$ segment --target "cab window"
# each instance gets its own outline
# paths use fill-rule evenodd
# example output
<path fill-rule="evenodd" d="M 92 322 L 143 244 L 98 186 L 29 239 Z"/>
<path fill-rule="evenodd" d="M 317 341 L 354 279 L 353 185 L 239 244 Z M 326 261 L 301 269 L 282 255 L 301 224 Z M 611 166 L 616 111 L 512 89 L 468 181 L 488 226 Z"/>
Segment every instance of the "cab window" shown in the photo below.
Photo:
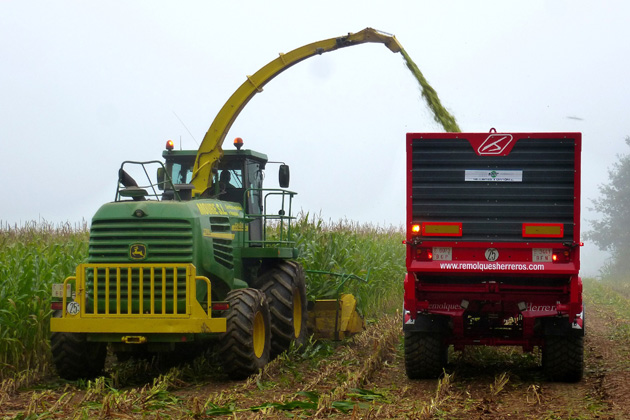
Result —
<path fill-rule="evenodd" d="M 172 177 L 173 183 L 178 184 L 187 184 L 191 182 L 192 178 L 192 165 L 188 164 L 177 163 L 173 163 L 172 172 Z"/>
<path fill-rule="evenodd" d="M 236 168 L 234 169 L 223 169 L 218 171 L 218 175 L 219 183 L 222 188 L 243 188 L 242 172 L 240 168 Z"/>

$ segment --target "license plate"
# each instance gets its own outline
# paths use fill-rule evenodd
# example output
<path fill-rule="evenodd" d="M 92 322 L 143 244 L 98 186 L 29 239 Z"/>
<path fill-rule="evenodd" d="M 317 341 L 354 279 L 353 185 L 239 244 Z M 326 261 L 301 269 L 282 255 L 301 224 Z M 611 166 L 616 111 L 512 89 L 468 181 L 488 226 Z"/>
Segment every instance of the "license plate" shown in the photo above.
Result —
<path fill-rule="evenodd" d="M 532 262 L 552 262 L 552 249 L 548 248 L 536 248 L 532 249 Z"/>
<path fill-rule="evenodd" d="M 433 247 L 433 260 L 436 261 L 448 261 L 452 260 L 452 248 L 450 247 Z"/>
<path fill-rule="evenodd" d="M 63 284 L 57 283 L 56 283 L 52 285 L 52 297 L 61 298 L 63 298 Z M 66 297 L 71 297 L 71 284 L 66 284 Z"/>

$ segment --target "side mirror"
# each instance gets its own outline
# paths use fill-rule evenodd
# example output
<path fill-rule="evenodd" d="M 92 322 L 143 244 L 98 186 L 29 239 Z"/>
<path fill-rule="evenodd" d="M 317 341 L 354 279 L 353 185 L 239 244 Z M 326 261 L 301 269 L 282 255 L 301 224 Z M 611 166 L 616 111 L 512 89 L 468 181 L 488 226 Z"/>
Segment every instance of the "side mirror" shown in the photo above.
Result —
<path fill-rule="evenodd" d="M 281 164 L 279 168 L 279 184 L 281 188 L 289 188 L 290 174 L 289 166 L 284 164 Z"/>
<path fill-rule="evenodd" d="M 157 175 L 158 189 L 163 191 L 165 188 L 165 172 L 164 168 L 160 167 L 157 170 Z"/>

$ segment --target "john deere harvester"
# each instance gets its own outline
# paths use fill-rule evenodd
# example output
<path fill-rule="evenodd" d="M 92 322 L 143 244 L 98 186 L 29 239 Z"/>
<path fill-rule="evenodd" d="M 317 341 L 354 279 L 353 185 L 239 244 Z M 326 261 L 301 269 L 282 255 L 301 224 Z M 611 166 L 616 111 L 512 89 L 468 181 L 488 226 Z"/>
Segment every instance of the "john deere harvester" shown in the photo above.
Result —
<path fill-rule="evenodd" d="M 279 168 L 279 189 L 263 189 L 263 176 L 268 160 L 266 155 L 242 148 L 242 142 L 236 139 L 237 150 L 223 152 L 221 146 L 232 123 L 246 104 L 268 81 L 287 68 L 311 56 L 366 42 L 380 42 L 396 53 L 401 49 L 395 38 L 368 28 L 357 33 L 313 43 L 284 54 L 247 78 L 218 113 L 197 151 L 175 151 L 171 141 L 167 145 L 163 161 L 123 162 L 119 170 L 115 200 L 102 206 L 92 218 L 87 263 L 77 266 L 76 274 L 53 287 L 55 317 L 51 321 L 53 358 L 59 375 L 68 379 L 96 376 L 103 370 L 108 345 L 120 359 L 136 354 L 179 351 L 191 347 L 203 348 L 207 342 L 214 341 L 224 367 L 231 377 L 242 378 L 256 372 L 274 355 L 286 350 L 292 342 L 302 343 L 306 338 L 306 298 L 304 270 L 296 261 L 297 251 L 291 239 L 291 202 L 296 193 L 289 190 L 289 167 L 283 164 Z"/>

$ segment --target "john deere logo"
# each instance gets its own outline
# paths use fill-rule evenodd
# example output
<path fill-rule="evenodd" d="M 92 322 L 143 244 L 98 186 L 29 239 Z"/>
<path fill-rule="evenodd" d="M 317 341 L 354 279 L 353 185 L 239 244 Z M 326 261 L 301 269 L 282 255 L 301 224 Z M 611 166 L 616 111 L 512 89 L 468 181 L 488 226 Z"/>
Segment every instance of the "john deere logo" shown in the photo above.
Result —
<path fill-rule="evenodd" d="M 497 177 L 498 173 L 499 172 L 492 170 L 494 171 L 489 172 L 489 176 L 494 179 L 495 178 Z"/>
<path fill-rule="evenodd" d="M 131 259 L 138 260 L 142 260 L 146 258 L 147 254 L 147 250 L 145 245 L 143 244 L 132 244 L 130 247 L 129 255 Z"/>

